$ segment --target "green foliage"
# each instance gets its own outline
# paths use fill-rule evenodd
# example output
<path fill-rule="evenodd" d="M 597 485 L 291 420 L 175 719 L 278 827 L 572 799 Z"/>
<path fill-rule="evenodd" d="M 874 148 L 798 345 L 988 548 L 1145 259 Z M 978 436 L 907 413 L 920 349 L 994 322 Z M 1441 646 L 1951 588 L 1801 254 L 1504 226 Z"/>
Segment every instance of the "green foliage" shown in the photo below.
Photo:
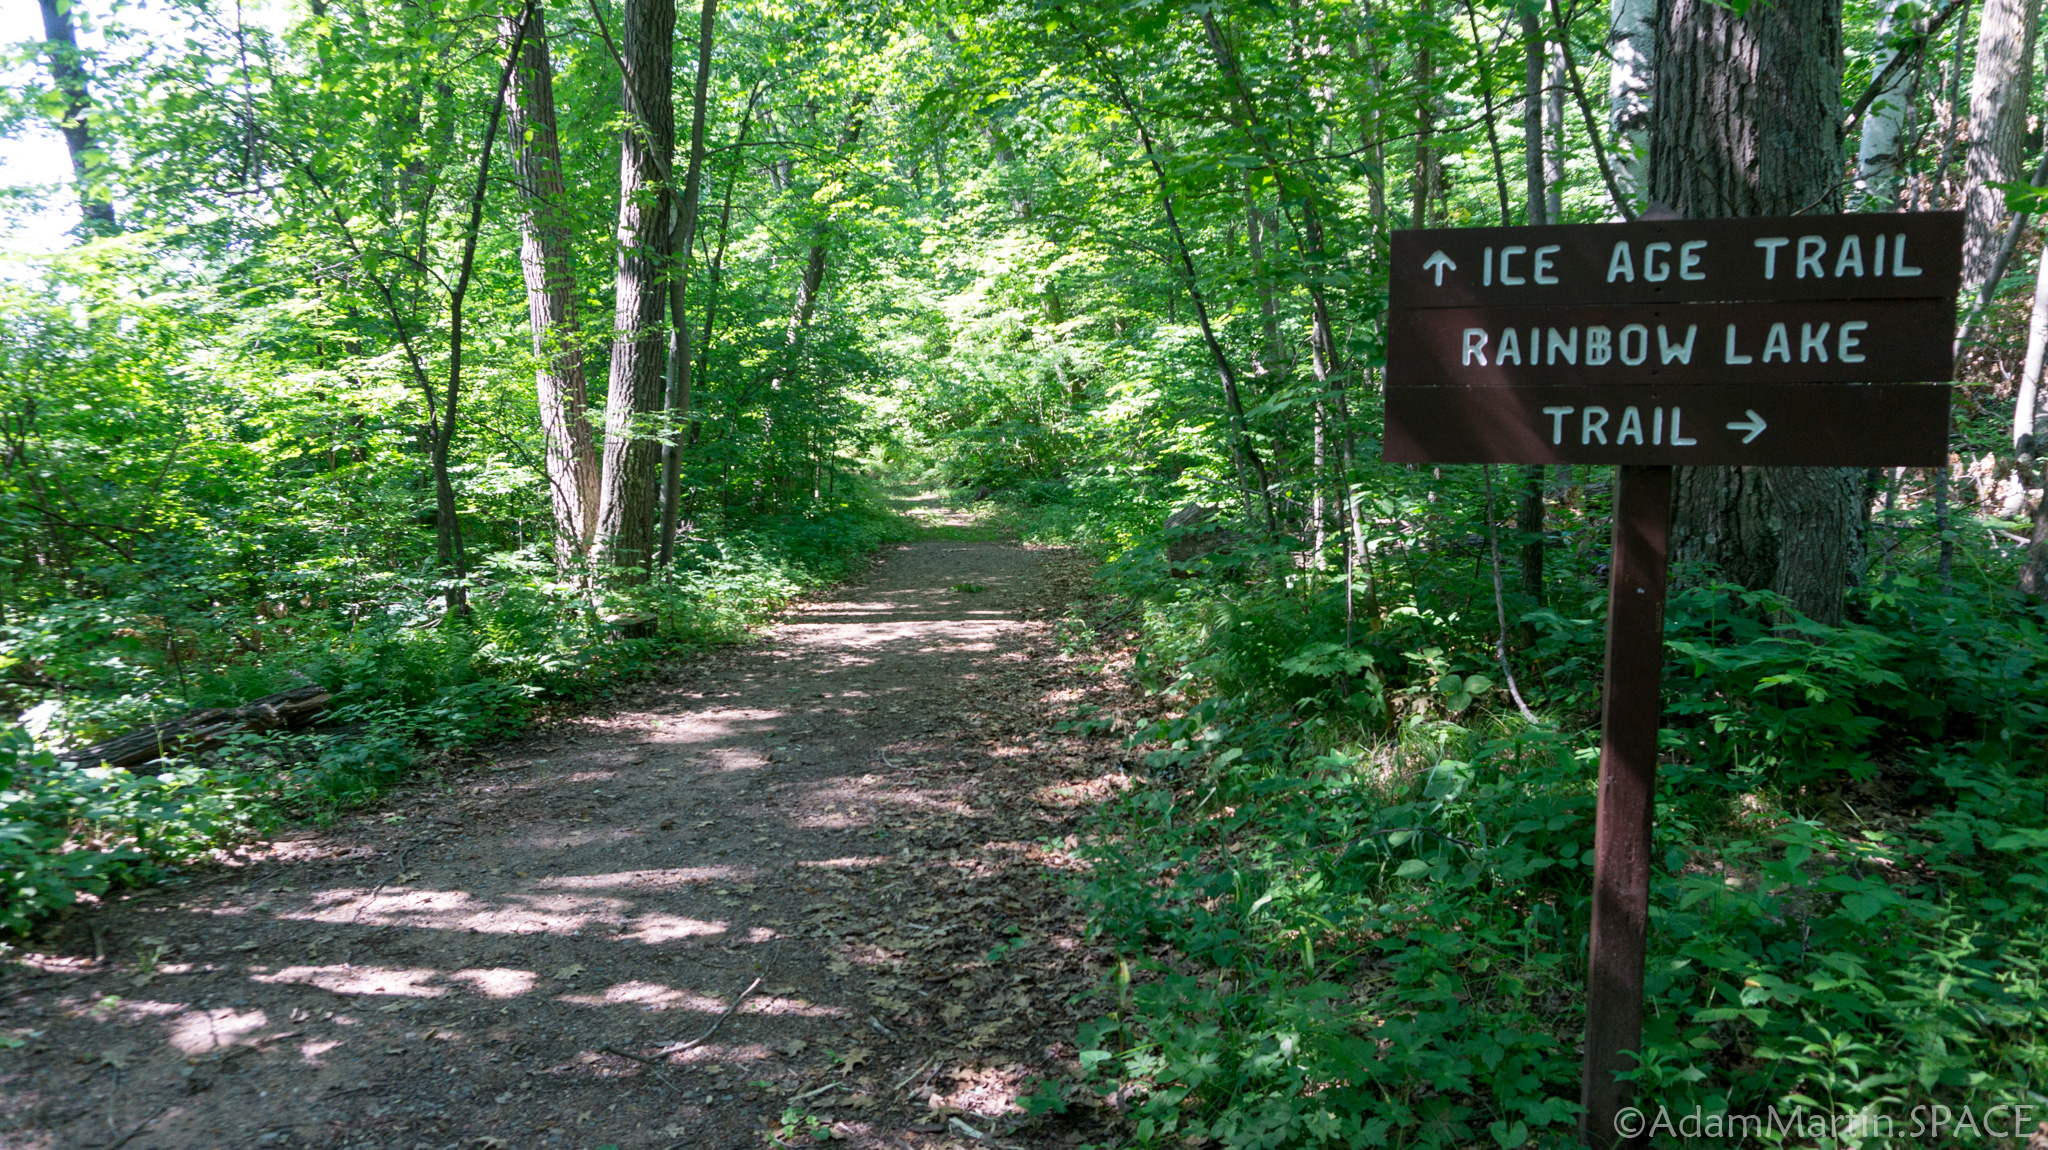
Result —
<path fill-rule="evenodd" d="M 1091 932 L 1121 958 L 1106 1015 L 1082 1031 L 1083 1087 L 1130 1098 L 1128 1136 L 1135 1145 L 1332 1146 L 1570 1145 L 1575 1141 L 1597 733 L 1531 727 L 1503 714 L 1488 637 L 1454 615 L 1401 607 L 1344 633 L 1341 600 L 1320 580 L 1168 579 L 1140 545 L 1105 575 L 1142 604 L 1141 674 L 1181 706 L 1135 736 L 1150 780 L 1101 813 L 1089 839 Z M 2037 749 L 2048 733 L 2043 612 L 1973 585 L 1945 593 L 1905 570 L 1855 593 L 1850 624 L 1832 629 L 1789 614 L 1777 597 L 1711 584 L 1674 590 L 1667 618 L 1666 725 L 1655 829 L 1647 1024 L 1638 1088 L 1674 1114 L 1792 1112 L 1908 1118 L 1914 1106 L 1976 1107 L 2036 1100 L 2048 1059 L 2048 985 L 2040 980 L 2048 903 L 2048 781 Z M 1583 617 L 1533 609 L 1536 642 L 1517 662 L 1551 714 L 1591 715 L 1603 624 L 1597 598 Z"/>
<path fill-rule="evenodd" d="M 257 776 L 229 767 L 176 766 L 154 777 L 58 762 L 48 751 L 36 751 L 19 731 L 0 730 L 0 933 L 20 932 L 40 915 L 70 906 L 80 894 L 97 895 L 116 884 L 150 878 L 165 868 L 236 840 L 265 823 L 268 789 Z"/>
<path fill-rule="evenodd" d="M 422 754 L 471 746 L 513 735 L 538 703 L 583 698 L 645 674 L 661 660 L 741 640 L 797 594 L 843 577 L 871 550 L 912 530 L 900 517 L 862 498 L 751 524 L 699 542 L 653 580 L 593 598 L 528 555 L 500 555 L 481 565 L 469 616 L 449 622 L 430 612 L 388 609 L 380 615 L 302 609 L 267 621 L 275 635 L 257 650 L 194 648 L 182 667 L 107 651 L 108 635 L 147 635 L 119 601 L 56 601 L 0 630 L 0 656 L 71 678 L 75 693 L 39 707 L 40 752 L 19 728 L 0 733 L 0 748 L 13 764 L 0 784 L 0 863 L 9 884 L 0 895 L 0 930 L 20 930 L 35 917 L 114 884 L 145 880 L 169 865 L 201 858 L 282 812 L 321 815 L 371 802 L 415 768 Z M 309 680 L 327 686 L 335 700 L 317 731 L 238 739 L 213 764 L 180 766 L 155 777 L 59 764 L 48 751 L 192 704 L 232 703 Z M 620 619 L 651 619 L 650 634 L 630 634 Z M 414 603 L 428 603 L 429 586 L 413 585 Z M 242 618 L 243 605 L 229 603 L 221 613 Z M 195 610 L 194 631 L 208 625 Z"/>

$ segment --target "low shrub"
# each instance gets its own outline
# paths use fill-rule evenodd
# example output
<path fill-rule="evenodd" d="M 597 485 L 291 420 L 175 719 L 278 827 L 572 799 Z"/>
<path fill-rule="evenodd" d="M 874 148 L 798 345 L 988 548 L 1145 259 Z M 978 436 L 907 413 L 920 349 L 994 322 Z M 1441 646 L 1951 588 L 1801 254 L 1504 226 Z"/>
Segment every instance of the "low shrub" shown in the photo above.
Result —
<path fill-rule="evenodd" d="M 492 554 L 479 564 L 466 616 L 445 620 L 435 611 L 431 579 L 366 578 L 351 586 L 338 580 L 303 598 L 327 605 L 258 618 L 272 633 L 262 644 L 218 645 L 168 660 L 159 612 L 146 616 L 136 600 L 58 603 L 0 626 L 0 670 L 32 665 L 41 676 L 64 676 L 68 691 L 28 707 L 35 723 L 0 729 L 0 931 L 19 930 L 39 915 L 205 854 L 284 814 L 320 818 L 373 800 L 412 771 L 422 754 L 491 742 L 516 733 L 538 705 L 577 700 L 648 673 L 664 660 L 742 640 L 795 596 L 842 578 L 871 550 L 914 530 L 899 516 L 859 494 L 795 514 L 735 525 L 682 546 L 676 563 L 644 583 L 592 595 L 531 551 Z M 152 776 L 65 764 L 52 753 L 198 706 L 233 704 L 309 681 L 328 687 L 334 702 L 316 730 L 237 738 L 218 755 Z M 110 635 L 121 640 L 109 653 L 95 647 Z M 226 609 L 247 614 L 245 596 Z"/>

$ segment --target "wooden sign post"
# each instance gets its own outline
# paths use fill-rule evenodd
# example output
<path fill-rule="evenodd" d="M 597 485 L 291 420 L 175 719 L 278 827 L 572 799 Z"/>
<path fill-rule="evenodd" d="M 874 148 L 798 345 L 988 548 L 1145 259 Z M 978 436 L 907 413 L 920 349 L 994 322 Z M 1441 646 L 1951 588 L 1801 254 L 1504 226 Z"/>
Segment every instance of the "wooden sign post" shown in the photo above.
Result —
<path fill-rule="evenodd" d="M 1582 1142 L 1603 1148 L 1633 1141 L 1615 1128 L 1629 1085 L 1616 1079 L 1640 1048 L 1673 467 L 1678 465 L 1947 466 L 1949 386 L 1953 337 L 1961 258 L 1960 212 L 1396 231 L 1391 254 L 1383 460 L 1414 463 L 1617 464 L 1582 1073 Z"/>

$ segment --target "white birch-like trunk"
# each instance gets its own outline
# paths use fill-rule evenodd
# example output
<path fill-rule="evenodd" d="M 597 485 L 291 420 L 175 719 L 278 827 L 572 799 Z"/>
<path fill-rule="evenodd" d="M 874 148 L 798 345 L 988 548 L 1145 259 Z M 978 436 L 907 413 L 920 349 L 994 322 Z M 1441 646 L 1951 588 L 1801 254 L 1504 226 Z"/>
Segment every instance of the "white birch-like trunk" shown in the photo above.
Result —
<path fill-rule="evenodd" d="M 2044 364 L 2044 355 L 2048 355 L 2048 253 L 2044 253 L 2037 273 L 2025 359 L 2017 390 L 2013 440 L 2020 453 L 2040 457 L 2043 453 L 2032 441 L 2040 422 L 2041 392 Z"/>
<path fill-rule="evenodd" d="M 1855 204 L 1865 211 L 1889 211 L 1896 202 L 1910 68 L 1901 68 L 1890 82 L 1873 99 L 1864 116 L 1859 144 Z M 1921 10 L 1912 0 L 1885 0 L 1877 35 L 1882 47 L 1872 62 L 1873 75 L 1881 75 L 1898 54 L 1894 39 L 1902 30 L 1902 26 Z"/>
<path fill-rule="evenodd" d="M 1612 62 L 1609 75 L 1609 125 L 1617 142 L 1614 175 L 1621 194 L 1639 207 L 1648 185 L 1649 127 L 1653 82 L 1652 62 L 1655 40 L 1656 0 L 1611 0 L 1608 46 Z"/>

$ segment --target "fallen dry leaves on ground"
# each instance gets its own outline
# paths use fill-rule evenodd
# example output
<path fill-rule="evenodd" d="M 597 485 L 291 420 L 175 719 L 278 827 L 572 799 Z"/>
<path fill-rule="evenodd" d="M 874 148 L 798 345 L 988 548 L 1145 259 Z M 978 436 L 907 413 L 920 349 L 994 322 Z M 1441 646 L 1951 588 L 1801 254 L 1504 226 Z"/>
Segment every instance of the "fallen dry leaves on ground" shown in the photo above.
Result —
<path fill-rule="evenodd" d="M 215 871 L 70 914 L 0 973 L 0 1148 L 392 1147 L 401 1150 L 797 1146 L 820 1138 L 850 1147 L 1061 1147 L 1110 1138 L 1100 1106 L 1031 1119 L 1017 1102 L 1036 1080 L 1071 1074 L 1076 1024 L 1093 1014 L 1101 970 L 1067 890 L 1078 818 L 1125 782 L 1118 742 L 1053 731 L 1079 701 L 1115 689 L 1058 652 L 1050 621 L 1086 591 L 1087 563 L 1065 552 L 938 538 L 894 549 L 862 581 L 799 607 L 757 645 L 664 670 L 601 712 L 562 720 L 421 783 L 374 813 L 238 851 Z"/>

